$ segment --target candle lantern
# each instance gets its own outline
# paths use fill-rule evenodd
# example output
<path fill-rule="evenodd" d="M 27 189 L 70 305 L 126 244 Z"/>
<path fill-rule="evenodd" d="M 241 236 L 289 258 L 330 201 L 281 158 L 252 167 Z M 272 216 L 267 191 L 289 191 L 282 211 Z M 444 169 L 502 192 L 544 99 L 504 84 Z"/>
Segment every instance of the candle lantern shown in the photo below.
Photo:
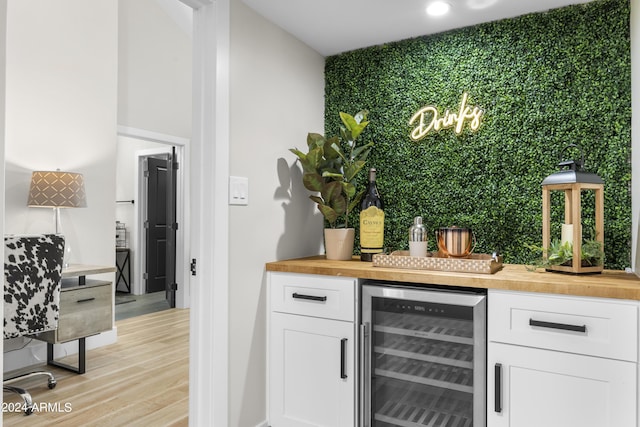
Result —
<path fill-rule="evenodd" d="M 577 160 L 563 160 L 565 151 L 571 147 L 580 148 L 573 144 L 569 144 L 561 153 L 560 170 L 544 179 L 542 183 L 542 207 L 543 259 L 547 270 L 571 273 L 595 273 L 603 271 L 604 227 L 604 198 L 603 194 L 604 182 L 598 175 L 583 170 L 584 160 L 584 155 L 580 149 L 581 158 Z M 561 228 L 562 232 L 560 243 L 551 241 L 551 216 L 552 202 L 551 191 L 559 191 L 564 192 L 564 222 Z M 594 191 L 594 236 L 586 245 L 583 241 L 581 196 L 583 192 Z M 552 252 L 552 248 L 562 254 Z"/>

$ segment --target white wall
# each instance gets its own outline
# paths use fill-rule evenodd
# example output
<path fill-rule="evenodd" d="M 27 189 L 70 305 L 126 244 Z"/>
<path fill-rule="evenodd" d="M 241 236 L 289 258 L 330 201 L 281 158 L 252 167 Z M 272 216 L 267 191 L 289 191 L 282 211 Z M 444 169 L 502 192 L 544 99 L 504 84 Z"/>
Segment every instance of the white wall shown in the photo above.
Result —
<path fill-rule="evenodd" d="M 190 21 L 186 23 L 193 10 L 176 0 L 119 0 L 119 44 L 118 125 L 142 129 L 187 138 L 191 137 L 191 72 L 192 68 L 191 53 L 191 34 Z"/>
<path fill-rule="evenodd" d="M 71 263 L 114 265 L 115 171 L 117 89 L 117 5 L 111 0 L 58 0 L 54 3 L 47 0 L 8 0 L 7 13 L 6 88 L 5 181 L 5 233 L 41 233 L 54 231 L 52 209 L 28 208 L 26 204 L 32 170 L 67 170 L 84 173 L 88 208 L 62 210 L 63 232 L 73 251 Z M 31 364 L 39 358 L 31 351 L 28 356 L 15 353 L 9 355 L 20 364 Z M 88 348 L 100 342 L 101 336 L 107 342 L 114 341 L 115 333 L 111 332 L 88 341 Z M 11 363 L 6 356 L 5 369 L 16 368 Z M 105 278 L 113 280 L 115 274 L 106 274 Z"/>
<path fill-rule="evenodd" d="M 230 76 L 231 81 L 230 130 L 230 174 L 249 178 L 249 205 L 230 207 L 229 354 L 229 426 L 256 426 L 266 418 L 266 311 L 266 286 L 264 264 L 270 261 L 320 253 L 322 240 L 322 220 L 314 211 L 314 207 L 301 183 L 301 174 L 288 147 L 306 147 L 306 136 L 309 131 L 323 132 L 324 92 L 324 58 L 320 55 L 255 13 L 239 0 L 233 0 L 231 12 Z"/>
<path fill-rule="evenodd" d="M 28 208 L 26 202 L 32 170 L 68 170 L 84 174 L 88 208 L 62 210 L 63 231 L 73 250 L 73 263 L 113 265 L 115 237 L 114 230 L 117 68 L 117 5 L 111 0 L 84 1 L 80 0 L 33 0 L 29 1 L 9 0 L 8 5 L 8 22 L 7 29 L 6 154 L 5 233 L 30 233 L 53 232 L 52 209 Z"/>

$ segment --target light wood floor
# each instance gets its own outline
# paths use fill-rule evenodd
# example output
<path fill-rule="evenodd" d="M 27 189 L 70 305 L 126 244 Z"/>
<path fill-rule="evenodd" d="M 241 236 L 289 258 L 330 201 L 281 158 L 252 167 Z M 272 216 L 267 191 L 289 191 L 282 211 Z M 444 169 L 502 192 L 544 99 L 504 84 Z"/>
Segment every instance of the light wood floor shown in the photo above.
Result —
<path fill-rule="evenodd" d="M 57 386 L 51 390 L 47 388 L 45 378 L 33 383 L 31 379 L 15 384 L 27 388 L 31 393 L 36 407 L 47 404 L 51 408 L 26 416 L 22 413 L 3 413 L 4 426 L 49 426 L 53 425 L 78 426 L 188 426 L 189 309 L 170 309 L 159 312 L 117 321 L 118 340 L 115 344 L 87 351 L 87 366 L 85 375 L 79 375 L 52 367 L 45 367 L 57 377 Z M 13 402 L 20 402 L 19 398 L 11 393 L 4 393 L 5 410 Z M 75 355 L 61 361 L 77 366 Z M 60 408 L 60 412 L 55 412 L 56 406 Z"/>

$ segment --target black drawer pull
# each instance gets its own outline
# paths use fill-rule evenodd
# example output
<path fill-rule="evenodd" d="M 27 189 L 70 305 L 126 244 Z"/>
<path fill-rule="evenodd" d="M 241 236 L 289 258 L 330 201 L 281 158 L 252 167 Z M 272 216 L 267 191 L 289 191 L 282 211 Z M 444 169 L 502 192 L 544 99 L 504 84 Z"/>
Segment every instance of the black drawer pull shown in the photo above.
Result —
<path fill-rule="evenodd" d="M 495 384 L 494 393 L 494 410 L 497 414 L 502 412 L 502 366 L 500 363 L 496 363 L 494 367 L 494 386 Z"/>
<path fill-rule="evenodd" d="M 529 321 L 529 325 L 532 326 L 547 328 L 572 331 L 586 333 L 586 325 L 575 325 L 559 323 L 541 321 L 530 319 Z"/>
<path fill-rule="evenodd" d="M 317 296 L 294 293 L 293 292 L 292 297 L 295 299 L 303 299 L 308 300 L 325 302 L 327 300 L 327 296 Z"/>
<path fill-rule="evenodd" d="M 348 377 L 346 371 L 346 366 L 347 362 L 346 359 L 347 349 L 346 347 L 348 339 L 346 338 L 342 338 L 340 344 L 340 377 L 341 379 L 345 379 Z"/>
<path fill-rule="evenodd" d="M 89 302 L 95 300 L 95 299 L 96 298 L 92 297 L 90 298 L 89 298 L 77 300 L 77 303 L 82 303 Z"/>

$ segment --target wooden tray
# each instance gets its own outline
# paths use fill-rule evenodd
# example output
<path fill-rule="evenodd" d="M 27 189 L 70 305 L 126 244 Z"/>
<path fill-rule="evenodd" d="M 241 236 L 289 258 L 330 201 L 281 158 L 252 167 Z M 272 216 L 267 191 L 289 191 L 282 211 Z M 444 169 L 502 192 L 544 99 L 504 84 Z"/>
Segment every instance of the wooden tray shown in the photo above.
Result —
<path fill-rule="evenodd" d="M 441 256 L 438 252 L 432 253 L 428 253 L 426 257 L 413 257 L 409 255 L 409 251 L 394 251 L 390 255 L 382 254 L 375 254 L 373 257 L 373 267 L 386 267 L 408 269 L 416 269 L 442 271 L 449 271 L 475 273 L 492 274 L 498 271 L 502 268 L 502 255 L 495 258 L 491 255 L 487 254 L 472 254 L 464 258 L 454 258 Z"/>

